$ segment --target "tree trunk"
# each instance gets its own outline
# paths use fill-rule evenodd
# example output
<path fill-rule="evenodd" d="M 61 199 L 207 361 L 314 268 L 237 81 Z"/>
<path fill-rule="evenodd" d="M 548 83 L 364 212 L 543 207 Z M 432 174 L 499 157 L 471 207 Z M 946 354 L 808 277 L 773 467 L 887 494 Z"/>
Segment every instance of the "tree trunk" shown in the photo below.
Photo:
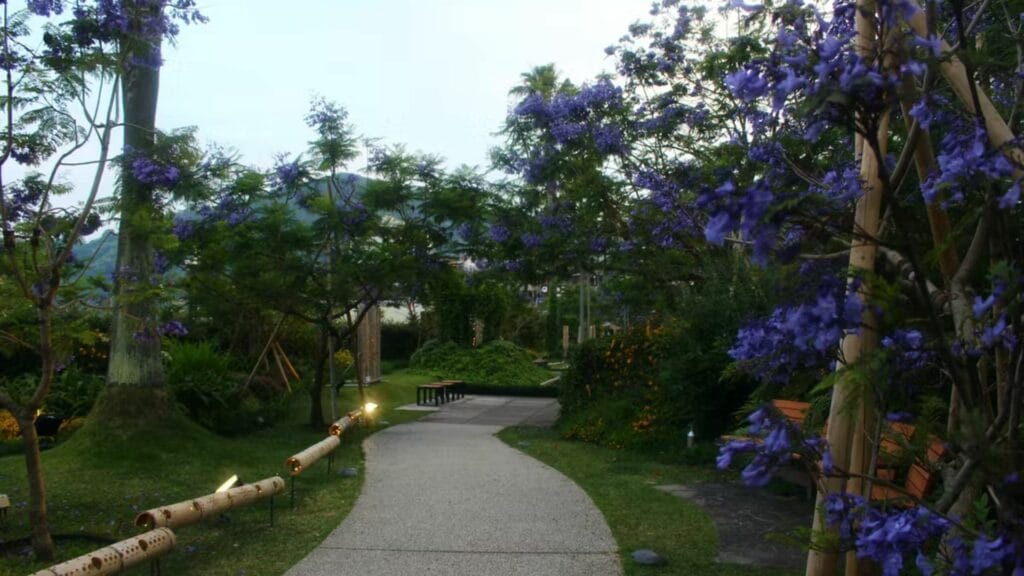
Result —
<path fill-rule="evenodd" d="M 160 338 L 157 330 L 158 302 L 154 295 L 153 236 L 156 232 L 159 220 L 152 187 L 136 180 L 130 168 L 121 172 L 121 218 L 119 230 L 110 354 L 106 388 L 101 398 L 104 416 L 117 420 L 134 417 L 128 410 L 143 405 L 150 421 L 156 415 L 166 414 L 169 409 L 162 365 Z M 159 88 L 159 69 L 133 64 L 124 73 L 123 105 L 125 122 L 124 133 L 124 148 L 127 154 L 149 154 L 153 150 L 156 133 L 155 120 Z M 159 44 L 136 49 L 160 50 Z M 131 402 L 123 402 L 124 397 L 129 397 Z"/>
<path fill-rule="evenodd" d="M 35 415 L 32 411 L 26 414 L 18 415 L 17 422 L 21 430 L 29 490 L 29 516 L 32 529 L 31 538 L 31 543 L 36 560 L 49 561 L 53 559 L 55 553 L 54 544 L 50 535 L 48 523 L 48 512 L 45 487 L 39 443 L 39 439 L 34 425 Z"/>
<path fill-rule="evenodd" d="M 325 362 L 332 361 L 331 354 L 327 347 L 327 341 L 325 330 L 320 330 L 318 334 L 317 343 L 317 348 L 314 358 L 315 371 L 314 380 L 309 390 L 310 398 L 310 417 L 309 424 L 312 429 L 317 430 L 322 430 L 325 426 L 323 418 L 322 395 L 322 391 L 325 377 L 326 367 Z"/>

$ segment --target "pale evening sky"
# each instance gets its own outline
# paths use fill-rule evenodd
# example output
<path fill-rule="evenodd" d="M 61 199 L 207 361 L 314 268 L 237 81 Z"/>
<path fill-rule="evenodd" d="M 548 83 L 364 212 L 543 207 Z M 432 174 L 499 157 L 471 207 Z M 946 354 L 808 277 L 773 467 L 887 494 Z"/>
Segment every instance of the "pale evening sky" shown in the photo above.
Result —
<path fill-rule="evenodd" d="M 614 72 L 614 62 L 603 51 L 625 33 L 629 24 L 648 15 L 650 0 L 294 0 L 287 2 L 264 0 L 200 0 L 201 11 L 211 20 L 205 25 L 183 27 L 176 46 L 165 49 L 158 117 L 159 129 L 198 125 L 200 142 L 216 143 L 235 149 L 246 164 L 269 168 L 276 153 L 303 153 L 312 134 L 302 121 L 312 96 L 321 95 L 346 107 L 360 134 L 446 157 L 450 167 L 465 163 L 483 168 L 509 106 L 508 90 L 520 82 L 520 73 L 553 61 L 564 76 L 580 84 L 603 71 Z M 89 180 L 83 173 L 68 176 L 80 188 Z M 114 178 L 108 172 L 103 189 L 109 189 Z M 358 159 L 350 169 L 360 171 L 364 162 Z"/>

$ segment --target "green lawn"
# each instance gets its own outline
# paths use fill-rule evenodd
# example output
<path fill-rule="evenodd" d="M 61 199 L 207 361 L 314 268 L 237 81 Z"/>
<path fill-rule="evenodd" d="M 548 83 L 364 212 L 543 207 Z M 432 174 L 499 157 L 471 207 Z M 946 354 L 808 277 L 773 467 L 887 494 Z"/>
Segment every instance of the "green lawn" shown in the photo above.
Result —
<path fill-rule="evenodd" d="M 788 571 L 716 563 L 717 535 L 710 518 L 695 505 L 677 497 L 655 490 L 654 485 L 695 483 L 725 477 L 711 467 L 658 463 L 649 456 L 625 450 L 615 450 L 585 443 L 562 440 L 555 431 L 526 428 L 509 428 L 498 434 L 502 440 L 562 472 L 584 489 L 604 515 L 619 546 L 626 576 L 652 575 L 753 576 L 791 575 Z M 629 555 L 634 549 L 651 548 L 666 557 L 668 565 L 660 567 L 638 566 Z"/>
<path fill-rule="evenodd" d="M 138 533 L 132 522 L 138 511 L 211 493 L 225 479 L 237 473 L 243 482 L 278 475 L 288 480 L 285 459 L 326 436 L 326 431 L 313 432 L 304 423 L 308 416 L 308 400 L 298 395 L 287 419 L 273 427 L 239 438 L 221 438 L 183 420 L 148 437 L 119 438 L 102 432 L 102 426 L 91 425 L 57 447 L 43 453 L 52 532 L 63 534 L 90 534 L 121 539 Z M 327 473 L 323 461 L 300 475 L 296 485 L 296 507 L 290 510 L 287 491 L 276 499 L 276 525 L 270 528 L 267 503 L 233 511 L 220 521 L 177 529 L 178 545 L 162 562 L 163 573 L 181 575 L 279 575 L 311 551 L 347 515 L 361 489 L 363 465 L 361 440 L 376 427 L 370 426 L 345 439 L 336 454 L 335 471 L 346 466 L 357 466 L 361 474 L 353 479 Z M 382 406 L 378 420 L 396 424 L 417 418 L 425 413 L 394 411 L 397 406 L 415 401 L 415 386 L 430 379 L 425 376 L 400 371 L 386 376 L 385 382 L 368 389 L 368 397 Z M 0 457 L 0 488 L 15 503 L 0 539 L 10 540 L 27 535 L 28 523 L 24 507 L 17 505 L 27 499 L 23 459 L 19 456 Z M 0 576 L 22 576 L 47 566 L 27 559 L 2 558 Z M 58 560 L 65 560 L 100 547 L 94 543 L 59 544 Z M 341 413 L 358 406 L 355 389 L 345 388 L 337 402 Z M 148 574 L 145 565 L 128 573 Z"/>

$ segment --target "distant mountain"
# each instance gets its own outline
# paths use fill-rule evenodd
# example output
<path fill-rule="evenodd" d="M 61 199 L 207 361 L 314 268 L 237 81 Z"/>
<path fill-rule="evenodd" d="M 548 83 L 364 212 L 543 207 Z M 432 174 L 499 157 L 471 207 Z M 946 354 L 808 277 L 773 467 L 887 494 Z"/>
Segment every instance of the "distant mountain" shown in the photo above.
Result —
<path fill-rule="evenodd" d="M 108 277 L 112 276 L 116 266 L 118 235 L 110 229 L 102 233 L 99 237 L 89 241 L 80 243 L 72 251 L 74 258 L 88 267 L 85 276 L 103 275 Z"/>

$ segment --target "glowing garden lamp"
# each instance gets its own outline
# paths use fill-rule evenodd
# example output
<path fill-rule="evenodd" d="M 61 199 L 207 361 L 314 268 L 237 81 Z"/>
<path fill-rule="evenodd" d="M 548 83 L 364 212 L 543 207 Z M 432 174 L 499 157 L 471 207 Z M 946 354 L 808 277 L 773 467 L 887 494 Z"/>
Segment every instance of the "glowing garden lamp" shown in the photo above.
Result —
<path fill-rule="evenodd" d="M 216 491 L 218 493 L 225 492 L 239 484 L 239 479 L 237 475 L 233 475 L 223 483 Z"/>
<path fill-rule="evenodd" d="M 371 416 L 378 408 L 378 404 L 371 402 L 367 402 L 364 407 L 364 412 L 367 416 Z"/>

